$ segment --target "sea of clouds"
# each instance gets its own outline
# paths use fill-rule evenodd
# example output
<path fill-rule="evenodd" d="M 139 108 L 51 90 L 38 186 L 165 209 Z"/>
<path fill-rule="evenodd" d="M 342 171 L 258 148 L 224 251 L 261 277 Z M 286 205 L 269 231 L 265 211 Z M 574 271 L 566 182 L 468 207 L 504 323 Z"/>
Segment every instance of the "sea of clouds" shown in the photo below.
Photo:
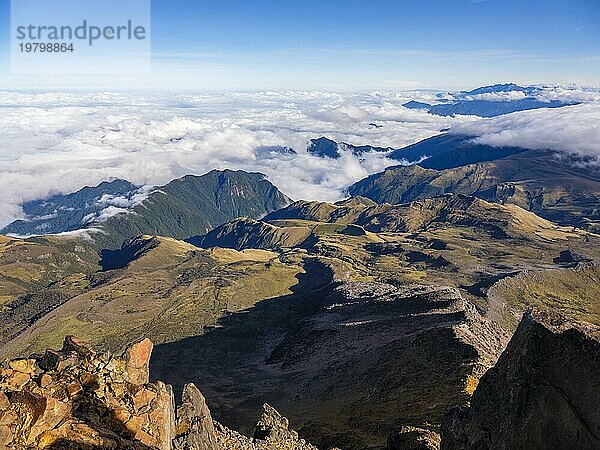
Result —
<path fill-rule="evenodd" d="M 187 174 L 202 174 L 214 169 L 238 169 L 261 172 L 292 199 L 338 200 L 350 184 L 397 162 L 375 153 L 357 157 L 346 151 L 339 160 L 313 156 L 305 152 L 309 139 L 323 136 L 352 144 L 400 148 L 436 134 L 447 128 L 472 134 L 493 145 L 525 145 L 533 148 L 562 146 L 564 150 L 599 156 L 600 92 L 573 87 L 548 87 L 541 93 L 549 99 L 559 98 L 587 102 L 581 105 L 558 109 L 542 109 L 482 120 L 476 117 L 441 117 L 402 107 L 403 103 L 412 100 L 434 103 L 442 97 L 435 91 L 348 93 L 303 92 L 213 93 L 178 94 L 172 93 L 44 93 L 0 92 L 0 227 L 22 216 L 21 203 L 59 193 L 66 193 L 110 179 L 123 178 L 141 186 L 160 185 Z M 298 155 L 260 155 L 255 149 L 266 146 L 286 146 L 294 149 Z M 115 211 L 123 211 L 128 205 L 108 204 Z"/>
<path fill-rule="evenodd" d="M 347 186 L 394 163 L 382 155 L 372 154 L 360 159 L 345 151 L 339 160 L 323 159 L 306 153 L 308 140 L 323 136 L 357 145 L 367 144 L 398 148 L 436 134 L 456 121 L 401 107 L 414 93 L 345 94 L 310 92 L 275 92 L 208 94 L 24 93 L 0 92 L 0 226 L 22 216 L 20 203 L 58 193 L 68 193 L 87 185 L 95 185 L 104 180 L 123 178 L 139 185 L 160 185 L 187 174 L 202 174 L 214 169 L 240 169 L 260 172 L 293 199 L 337 200 Z M 299 154 L 261 157 L 254 150 L 264 146 L 290 146 Z M 433 97 L 433 93 L 418 94 L 426 98 Z M 372 121 L 383 127 L 369 126 Z"/>
<path fill-rule="evenodd" d="M 592 102 L 578 105 L 547 109 L 540 109 L 518 112 L 493 118 L 457 124 L 453 127 L 452 132 L 467 135 L 476 136 L 476 142 L 496 147 L 511 146 L 540 150 L 550 149 L 569 154 L 590 158 L 590 164 L 600 164 L 600 102 Z"/>

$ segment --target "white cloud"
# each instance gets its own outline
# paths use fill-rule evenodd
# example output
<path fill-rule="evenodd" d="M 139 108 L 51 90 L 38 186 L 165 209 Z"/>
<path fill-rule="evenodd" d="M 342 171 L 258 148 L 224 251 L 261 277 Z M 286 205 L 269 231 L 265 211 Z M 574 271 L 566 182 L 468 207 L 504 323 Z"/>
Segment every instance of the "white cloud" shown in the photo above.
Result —
<path fill-rule="evenodd" d="M 115 216 L 119 214 L 127 213 L 131 211 L 130 209 L 113 206 L 108 206 L 98 213 L 97 214 L 93 213 L 89 214 L 82 219 L 82 225 L 86 225 L 92 223 L 97 223 L 104 222 L 110 218 Z"/>
<path fill-rule="evenodd" d="M 433 104 L 437 104 L 445 102 L 481 100 L 486 101 L 516 101 L 531 98 L 544 102 L 549 102 L 556 100 L 562 101 L 567 103 L 592 102 L 600 102 L 600 88 L 588 87 L 583 87 L 576 85 L 535 85 L 530 87 L 529 92 L 524 92 L 520 90 L 515 90 L 499 92 L 489 92 L 471 95 L 467 95 L 463 92 L 451 93 L 434 93 L 426 91 L 418 91 L 419 95 L 414 98 L 415 100 Z"/>
<path fill-rule="evenodd" d="M 519 91 L 508 91 L 504 92 L 493 92 L 471 95 L 464 98 L 470 100 L 498 101 L 516 101 L 525 99 L 527 96 L 525 92 Z"/>
<path fill-rule="evenodd" d="M 518 112 L 493 118 L 455 124 L 452 129 L 453 133 L 475 136 L 477 142 L 494 146 L 514 146 L 532 149 L 549 149 L 572 154 L 600 159 L 600 103 L 593 103 L 557 108 L 547 108 Z"/>
<path fill-rule="evenodd" d="M 600 88 L 583 88 L 577 85 L 572 85 L 564 86 L 558 85 L 556 86 L 540 86 L 540 91 L 536 94 L 536 98 L 543 101 L 561 100 L 569 103 L 586 102 L 600 102 Z"/>
<path fill-rule="evenodd" d="M 96 203 L 100 206 L 104 208 L 97 213 L 91 213 L 85 216 L 82 220 L 82 224 L 98 223 L 103 222 L 116 215 L 131 212 L 131 209 L 141 204 L 149 197 L 153 190 L 153 186 L 144 186 L 135 191 L 130 193 L 127 195 L 117 196 L 108 194 L 104 194 Z"/>

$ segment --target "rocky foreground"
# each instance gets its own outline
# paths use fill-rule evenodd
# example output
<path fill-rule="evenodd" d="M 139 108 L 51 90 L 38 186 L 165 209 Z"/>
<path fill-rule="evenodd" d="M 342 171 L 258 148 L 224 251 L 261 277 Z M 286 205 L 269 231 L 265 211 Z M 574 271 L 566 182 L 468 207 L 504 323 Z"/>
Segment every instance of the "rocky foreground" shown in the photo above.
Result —
<path fill-rule="evenodd" d="M 320 448 L 338 447 L 347 450 L 379 450 L 386 446 L 387 437 L 405 427 L 437 432 L 442 417 L 450 408 L 468 401 L 481 375 L 496 362 L 509 340 L 495 324 L 482 316 L 472 304 L 464 299 L 457 288 L 413 285 L 394 286 L 386 282 L 337 282 L 332 290 L 328 284 L 321 299 L 316 295 L 276 304 L 297 308 L 298 314 L 282 314 L 266 302 L 260 307 L 229 318 L 222 327 L 194 339 L 157 346 L 152 359 L 151 371 L 153 378 L 168 381 L 178 393 L 190 380 L 201 388 L 209 403 L 213 414 L 234 430 L 251 429 L 263 403 L 268 402 L 287 415 L 303 437 Z"/>
<path fill-rule="evenodd" d="M 149 383 L 149 361 L 153 344 L 147 339 L 130 347 L 121 358 L 107 353 L 96 353 L 84 342 L 73 336 L 67 336 L 60 351 L 48 350 L 42 357 L 9 361 L 0 371 L 0 449 L 107 449 L 214 450 L 218 449 L 257 450 L 306 450 L 317 449 L 299 438 L 297 432 L 288 429 L 288 421 L 269 405 L 264 405 L 264 413 L 256 425 L 254 437 L 248 438 L 213 421 L 203 396 L 193 384 L 185 385 L 180 406 L 176 407 L 172 387 L 161 382 Z"/>
<path fill-rule="evenodd" d="M 191 383 L 184 387 L 180 405 L 176 408 L 172 387 L 161 382 L 149 383 L 149 362 L 153 345 L 148 339 L 133 345 L 120 357 L 105 352 L 97 353 L 85 342 L 69 335 L 60 351 L 49 350 L 43 355 L 4 363 L 0 370 L 0 449 L 70 449 L 251 450 L 317 450 L 289 429 L 289 422 L 267 404 L 252 437 L 243 436 L 213 420 L 202 393 Z M 521 449 L 600 449 L 600 328 L 567 319 L 557 313 L 535 310 L 527 313 L 498 363 L 483 376 L 469 406 L 459 406 L 448 413 L 443 420 L 440 437 L 434 431 L 405 426 L 388 438 L 387 450 L 434 449 L 454 450 Z"/>

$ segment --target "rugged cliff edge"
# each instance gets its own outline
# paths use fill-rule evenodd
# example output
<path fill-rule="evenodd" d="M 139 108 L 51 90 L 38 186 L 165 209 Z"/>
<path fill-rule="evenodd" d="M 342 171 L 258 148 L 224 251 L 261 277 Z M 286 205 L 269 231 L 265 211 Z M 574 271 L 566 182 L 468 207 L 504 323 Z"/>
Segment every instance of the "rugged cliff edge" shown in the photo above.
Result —
<path fill-rule="evenodd" d="M 32 358 L 8 361 L 0 367 L 0 448 L 9 450 L 68 449 L 92 450 L 115 449 L 138 450 L 318 450 L 289 428 L 289 421 L 265 403 L 262 416 L 254 428 L 253 437 L 246 437 L 213 420 L 203 396 L 193 384 L 184 385 L 180 406 L 176 407 L 171 386 L 160 382 L 149 383 L 149 361 L 154 345 L 147 339 L 133 345 L 120 358 L 106 352 L 96 353 L 87 343 L 68 335 L 60 351 L 49 350 Z M 457 406 L 444 417 L 441 427 L 441 450 L 600 449 L 600 411 L 597 406 L 600 394 L 600 327 L 572 320 L 553 312 L 535 309 L 527 313 L 497 364 L 482 377 L 469 406 Z M 404 425 L 389 437 L 386 450 L 439 449 L 440 437 L 432 430 Z M 357 284 L 344 287 L 338 295 L 355 297 L 361 285 Z M 370 417 L 363 415 L 361 420 L 368 421 Z"/>
<path fill-rule="evenodd" d="M 297 433 L 289 429 L 288 421 L 269 405 L 264 405 L 264 413 L 257 424 L 253 438 L 246 437 L 213 421 L 203 396 L 193 384 L 186 385 L 183 391 L 181 406 L 176 408 L 171 386 L 158 382 L 150 384 L 148 367 L 153 345 L 148 339 L 133 345 L 120 358 L 107 353 L 95 353 L 89 345 L 75 337 L 69 335 L 60 351 L 49 350 L 42 356 L 7 362 L 0 370 L 0 448 L 12 450 L 29 449 L 69 449 L 92 450 L 106 449 L 215 450 L 227 449 L 240 450 L 310 450 L 315 448 L 298 437 Z"/>
<path fill-rule="evenodd" d="M 442 450 L 472 450 L 591 449 L 600 449 L 600 328 L 581 322 L 571 320 L 559 314 L 545 310 L 533 310 L 526 313 L 514 336 L 495 366 L 483 376 L 474 394 L 469 408 L 461 407 L 456 408 L 446 415 L 442 424 Z"/>
<path fill-rule="evenodd" d="M 320 448 L 338 447 L 347 450 L 382 450 L 389 435 L 396 433 L 395 443 L 425 434 L 438 432 L 441 418 L 452 407 L 468 402 L 480 376 L 493 365 L 508 342 L 501 329 L 481 315 L 471 303 L 463 298 L 457 289 L 414 284 L 397 286 L 381 282 L 338 281 L 310 297 L 295 297 L 294 301 L 264 303 L 259 307 L 228 318 L 221 328 L 191 340 L 158 346 L 152 359 L 152 378 L 169 381 L 177 392 L 191 380 L 204 391 L 215 417 L 235 430 L 250 429 L 262 403 L 269 402 L 283 412 L 294 424 L 303 437 Z M 284 314 L 273 306 L 282 304 L 298 312 Z"/>

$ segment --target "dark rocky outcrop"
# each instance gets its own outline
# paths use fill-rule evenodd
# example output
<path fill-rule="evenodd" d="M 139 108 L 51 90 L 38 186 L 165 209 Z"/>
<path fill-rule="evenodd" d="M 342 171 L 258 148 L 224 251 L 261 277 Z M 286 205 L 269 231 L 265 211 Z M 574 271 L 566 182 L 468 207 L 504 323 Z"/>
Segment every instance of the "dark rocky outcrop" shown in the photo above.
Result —
<path fill-rule="evenodd" d="M 576 322 L 556 313 L 544 309 L 527 312 L 508 346 L 496 365 L 483 376 L 473 396 L 470 407 L 455 408 L 445 416 L 442 425 L 442 450 L 449 450 L 582 449 L 600 449 L 600 411 L 598 407 L 600 396 L 600 328 L 581 322 Z"/>
<path fill-rule="evenodd" d="M 416 285 L 395 286 L 383 283 L 367 282 L 343 282 L 325 300 L 321 309 L 289 331 L 279 345 L 275 347 L 267 359 L 270 366 L 293 376 L 294 384 L 287 387 L 291 400 L 277 403 L 297 423 L 303 424 L 300 429 L 304 436 L 323 447 L 337 446 L 345 450 L 382 449 L 387 436 L 408 426 L 437 431 L 441 417 L 450 407 L 467 402 L 478 379 L 497 359 L 508 340 L 500 329 L 480 315 L 474 306 L 463 298 L 457 289 Z M 417 433 L 402 433 L 392 448 L 409 448 L 407 442 L 419 443 Z"/>
<path fill-rule="evenodd" d="M 322 137 L 317 139 L 311 139 L 307 148 L 307 153 L 323 158 L 327 157 L 330 158 L 337 159 L 341 157 L 340 150 L 350 151 L 354 155 L 359 157 L 365 154 L 374 152 L 387 153 L 394 151 L 395 149 L 367 145 L 357 146 L 347 143 L 334 141 L 325 137 Z"/>
<path fill-rule="evenodd" d="M 388 439 L 386 450 L 438 450 L 440 443 L 440 436 L 435 432 L 420 428 L 408 426 L 404 426 L 399 430 L 391 435 Z"/>
<path fill-rule="evenodd" d="M 251 437 L 242 435 L 213 420 L 203 394 L 191 383 L 183 388 L 181 404 L 176 409 L 172 387 L 161 382 L 148 383 L 148 364 L 153 345 L 146 339 L 133 345 L 120 357 L 94 350 L 84 341 L 68 335 L 60 351 L 49 350 L 43 355 L 4 362 L 0 368 L 0 448 L 9 450 L 68 449 L 94 450 L 111 449 L 149 450 L 317 450 L 289 428 L 289 422 L 267 403 Z M 600 441 L 600 412 L 597 407 L 600 394 L 600 327 L 574 321 L 548 310 L 533 310 L 527 313 L 498 363 L 482 377 L 469 406 L 456 407 L 444 417 L 441 427 L 441 450 L 576 449 L 598 449 Z M 424 301 L 445 303 L 447 325 L 453 328 L 455 337 L 474 346 L 482 356 L 490 351 L 488 343 L 480 341 L 481 337 L 492 334 L 488 324 L 469 308 L 465 308 L 459 297 L 453 299 L 451 291 L 446 292 L 444 301 L 426 289 L 419 293 Z M 384 284 L 348 283 L 338 289 L 336 302 L 332 305 L 338 320 L 350 326 L 344 309 L 358 307 L 349 303 L 344 308 L 344 300 L 376 297 L 391 303 L 393 296 L 400 296 L 413 315 L 426 316 L 433 313 L 418 308 L 413 297 L 403 297 L 398 289 Z M 424 423 L 423 427 L 402 425 L 388 437 L 386 450 L 434 450 L 440 447 L 438 428 Z M 451 319 L 449 314 L 466 314 L 467 325 Z M 366 320 L 372 321 L 368 303 L 359 308 Z M 360 420 L 367 422 L 369 417 L 361 413 Z M 424 328 L 420 333 L 420 341 L 426 337 Z M 434 307 L 436 316 L 443 311 Z M 440 369 L 439 361 L 430 360 Z M 437 326 L 431 321 L 428 328 Z M 394 314 L 394 322 L 401 318 Z"/>

